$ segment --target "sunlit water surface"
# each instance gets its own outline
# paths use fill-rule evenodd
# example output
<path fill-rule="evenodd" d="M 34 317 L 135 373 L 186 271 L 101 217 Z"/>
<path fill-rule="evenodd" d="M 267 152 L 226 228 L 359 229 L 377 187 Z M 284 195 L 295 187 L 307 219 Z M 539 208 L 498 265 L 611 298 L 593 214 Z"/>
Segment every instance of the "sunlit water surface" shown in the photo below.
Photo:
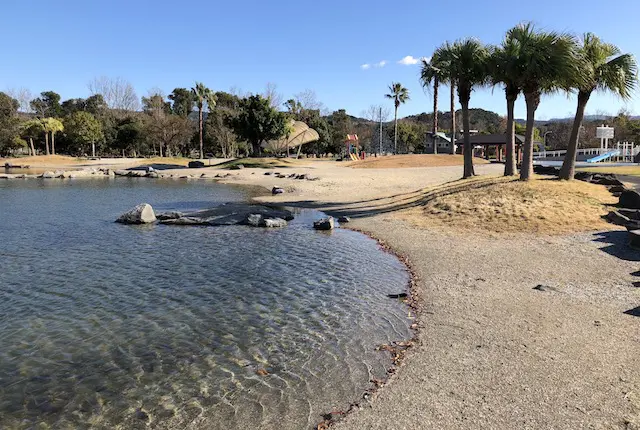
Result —
<path fill-rule="evenodd" d="M 309 227 L 322 213 L 302 210 L 286 228 L 277 230 L 234 227 L 125 226 L 113 222 L 118 215 L 141 201 L 151 203 L 157 211 L 197 209 L 248 198 L 243 190 L 211 183 L 123 178 L 83 180 L 0 180 L 0 428 L 123 428 L 289 429 L 312 428 L 326 411 L 345 409 L 371 385 L 370 378 L 382 378 L 390 363 L 388 353 L 374 350 L 377 345 L 410 337 L 407 307 L 386 295 L 406 290 L 408 275 L 403 265 L 369 238 L 351 231 L 318 232 Z"/>

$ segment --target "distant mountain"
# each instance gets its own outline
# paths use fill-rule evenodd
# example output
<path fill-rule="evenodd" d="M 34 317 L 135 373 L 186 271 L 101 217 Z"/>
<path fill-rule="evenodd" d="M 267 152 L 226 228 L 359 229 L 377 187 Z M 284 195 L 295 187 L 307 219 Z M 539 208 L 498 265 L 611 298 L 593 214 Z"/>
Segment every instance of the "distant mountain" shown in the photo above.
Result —
<path fill-rule="evenodd" d="M 496 133 L 503 128 L 502 123 L 503 120 L 501 116 L 494 112 L 478 108 L 471 108 L 469 112 L 470 128 L 474 130 L 478 130 L 483 133 Z M 422 113 L 415 115 L 408 116 L 402 119 L 428 125 L 433 124 L 433 113 Z M 451 112 L 438 112 L 438 126 L 440 129 L 451 130 Z M 462 113 L 459 109 L 456 113 L 456 129 L 462 130 Z"/>

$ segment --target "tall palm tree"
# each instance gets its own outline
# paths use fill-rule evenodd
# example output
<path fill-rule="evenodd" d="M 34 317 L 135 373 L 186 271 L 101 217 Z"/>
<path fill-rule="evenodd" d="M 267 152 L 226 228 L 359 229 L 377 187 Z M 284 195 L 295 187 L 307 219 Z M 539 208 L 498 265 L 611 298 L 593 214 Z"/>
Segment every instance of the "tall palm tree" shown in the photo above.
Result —
<path fill-rule="evenodd" d="M 580 59 L 577 51 L 575 38 L 569 34 L 543 31 L 537 31 L 531 23 L 522 23 L 509 30 L 506 37 L 513 40 L 518 46 L 518 63 L 524 65 L 518 74 L 517 85 L 524 93 L 527 111 L 526 127 L 523 158 L 520 174 L 520 179 L 526 181 L 533 176 L 533 141 L 535 114 L 540 102 L 541 94 L 560 90 L 568 90 L 583 79 L 583 73 L 580 66 Z"/>
<path fill-rule="evenodd" d="M 441 61 L 448 66 L 449 79 L 457 88 L 459 101 L 462 107 L 464 143 L 463 153 L 464 157 L 464 167 L 463 178 L 474 176 L 473 159 L 473 149 L 470 142 L 469 103 L 472 90 L 476 87 L 484 85 L 487 81 L 489 51 L 479 40 L 472 38 L 467 38 L 451 44 L 446 44 L 437 49 L 434 55 Z"/>
<path fill-rule="evenodd" d="M 603 42 L 598 37 L 591 33 L 585 33 L 579 50 L 583 60 L 582 69 L 586 72 L 585 79 L 576 87 L 578 91 L 576 113 L 568 146 L 560 173 L 560 178 L 570 180 L 574 178 L 577 147 L 579 139 L 579 131 L 582 125 L 585 109 L 591 94 L 595 91 L 610 91 L 625 99 L 629 98 L 637 85 L 637 62 L 632 54 L 622 54 L 617 46 Z"/>
<path fill-rule="evenodd" d="M 493 85 L 503 84 L 507 103 L 506 151 L 506 156 L 504 174 L 506 176 L 512 176 L 516 174 L 515 134 L 514 105 L 521 91 L 518 80 L 527 64 L 522 63 L 522 58 L 519 51 L 521 45 L 512 37 L 512 32 L 508 32 L 501 45 L 492 50 L 489 62 L 490 76 Z"/>
<path fill-rule="evenodd" d="M 191 89 L 193 95 L 195 99 L 199 112 L 199 135 L 200 157 L 201 159 L 204 158 L 203 145 L 203 113 L 205 102 L 211 110 L 215 105 L 215 95 L 213 91 L 205 86 L 204 84 L 196 82 L 196 86 Z"/>
<path fill-rule="evenodd" d="M 405 103 L 406 101 L 410 99 L 409 95 L 409 91 L 399 83 L 393 82 L 389 87 L 389 93 L 384 95 L 385 97 L 394 100 L 395 111 L 394 124 L 395 122 L 394 143 L 394 154 L 397 154 L 397 138 L 398 130 L 397 126 L 398 114 L 398 109 L 400 105 Z"/>
<path fill-rule="evenodd" d="M 450 109 L 452 125 L 451 128 L 451 154 L 455 154 L 455 132 L 456 128 L 455 107 L 455 81 L 451 79 L 451 66 L 446 57 L 439 56 L 437 52 L 442 52 L 450 48 L 450 44 L 446 42 L 431 57 L 430 61 L 423 60 L 423 66 L 421 74 L 421 81 L 424 86 L 430 85 L 432 79 L 434 82 L 434 129 L 437 129 L 437 84 L 447 84 L 450 89 Z"/>
<path fill-rule="evenodd" d="M 44 118 L 43 121 L 44 125 L 45 133 L 50 133 L 51 137 L 51 154 L 54 155 L 56 154 L 55 147 L 55 133 L 64 131 L 64 127 L 63 123 L 59 120 L 55 118 Z"/>
<path fill-rule="evenodd" d="M 432 130 L 433 136 L 434 154 L 437 154 L 437 142 L 438 120 L 438 93 L 440 81 L 445 78 L 444 71 L 440 68 L 436 58 L 432 57 L 429 61 L 423 58 L 420 80 L 424 88 L 427 88 L 433 85 L 433 126 Z"/>

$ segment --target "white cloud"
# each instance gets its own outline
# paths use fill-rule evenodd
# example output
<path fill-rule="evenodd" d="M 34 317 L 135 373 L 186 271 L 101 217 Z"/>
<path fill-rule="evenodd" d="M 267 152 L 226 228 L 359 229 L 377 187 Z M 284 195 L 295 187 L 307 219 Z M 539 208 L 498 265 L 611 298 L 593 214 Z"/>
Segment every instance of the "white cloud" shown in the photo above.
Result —
<path fill-rule="evenodd" d="M 374 64 L 374 67 L 379 68 L 380 68 L 384 67 L 387 63 L 387 61 L 385 60 L 383 60 L 379 62 Z"/>
<path fill-rule="evenodd" d="M 407 65 L 414 65 L 416 64 L 421 60 L 410 55 L 408 55 L 398 61 L 398 64 Z"/>
<path fill-rule="evenodd" d="M 367 70 L 370 69 L 371 65 L 369 64 L 363 64 L 359 67 L 363 70 Z"/>

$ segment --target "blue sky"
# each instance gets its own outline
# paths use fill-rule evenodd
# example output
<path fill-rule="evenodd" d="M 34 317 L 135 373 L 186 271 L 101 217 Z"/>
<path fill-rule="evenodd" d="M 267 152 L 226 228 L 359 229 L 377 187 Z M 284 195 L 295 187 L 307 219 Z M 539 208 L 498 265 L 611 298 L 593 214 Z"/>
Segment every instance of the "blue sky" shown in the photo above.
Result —
<path fill-rule="evenodd" d="M 16 87 L 28 87 L 34 94 L 47 90 L 59 91 L 63 99 L 88 96 L 87 83 L 96 76 L 123 77 L 132 83 L 141 97 L 155 86 L 169 93 L 174 87 L 191 87 L 196 79 L 216 90 L 228 90 L 233 87 L 252 92 L 262 92 L 267 82 L 275 83 L 285 99 L 306 89 L 313 89 L 328 109 L 346 108 L 349 113 L 358 115 L 371 104 L 390 103 L 382 97 L 389 83 L 399 81 L 411 91 L 411 101 L 401 108 L 400 116 L 432 110 L 432 96 L 422 90 L 418 81 L 419 66 L 399 64 L 401 58 L 429 56 L 443 41 L 474 35 L 486 43 L 499 43 L 507 29 L 523 20 L 530 20 L 540 27 L 579 34 L 588 30 L 640 58 L 640 29 L 636 22 L 640 9 L 639 0 L 620 0 L 611 5 L 595 0 L 539 0 L 530 2 L 461 0 L 456 2 L 351 0 L 297 1 L 223 1 L 115 0 L 103 1 L 81 0 L 3 0 L 0 8 L 4 19 L 0 31 L 2 62 L 0 69 L 0 90 Z M 537 117 L 543 119 L 574 115 L 576 96 L 559 94 L 543 98 Z M 612 96 L 599 95 L 592 98 L 587 108 L 588 113 L 617 113 L 622 107 L 640 115 L 640 93 L 626 104 Z M 505 104 L 501 88 L 477 90 L 471 97 L 471 105 L 505 114 Z M 515 109 L 518 117 L 525 117 L 524 101 L 520 99 Z M 444 88 L 440 108 L 448 109 L 448 89 Z M 385 61 L 384 68 L 373 65 Z"/>

